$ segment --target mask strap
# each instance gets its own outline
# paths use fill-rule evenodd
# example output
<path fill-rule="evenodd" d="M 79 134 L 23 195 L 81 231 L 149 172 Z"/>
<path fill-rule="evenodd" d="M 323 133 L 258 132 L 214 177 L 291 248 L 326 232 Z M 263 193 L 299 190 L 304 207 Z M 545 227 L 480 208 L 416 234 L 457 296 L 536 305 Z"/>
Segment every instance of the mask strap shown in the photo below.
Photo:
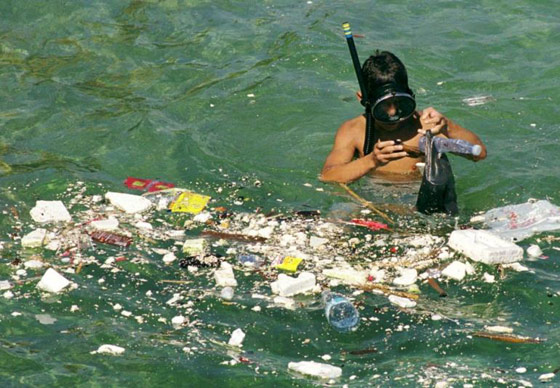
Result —
<path fill-rule="evenodd" d="M 366 131 L 364 144 L 363 149 L 364 156 L 367 155 L 373 151 L 374 143 L 374 119 L 370 107 L 370 103 L 367 103 L 365 111 L 366 121 Z"/>

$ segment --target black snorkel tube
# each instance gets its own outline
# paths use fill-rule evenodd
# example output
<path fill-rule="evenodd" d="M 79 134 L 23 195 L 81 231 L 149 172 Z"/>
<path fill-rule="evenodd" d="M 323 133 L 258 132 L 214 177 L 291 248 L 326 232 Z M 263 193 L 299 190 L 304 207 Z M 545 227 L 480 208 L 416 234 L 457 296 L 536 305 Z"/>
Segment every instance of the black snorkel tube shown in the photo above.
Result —
<path fill-rule="evenodd" d="M 359 60 L 349 22 L 342 23 L 342 25 L 349 49 L 362 96 L 361 103 L 365 108 L 366 126 L 366 132 L 363 150 L 365 156 L 366 155 L 372 152 L 374 144 L 373 137 L 373 120 L 371 110 L 371 102 L 368 97 L 367 91 L 364 84 L 363 74 L 361 68 L 361 64 Z"/>

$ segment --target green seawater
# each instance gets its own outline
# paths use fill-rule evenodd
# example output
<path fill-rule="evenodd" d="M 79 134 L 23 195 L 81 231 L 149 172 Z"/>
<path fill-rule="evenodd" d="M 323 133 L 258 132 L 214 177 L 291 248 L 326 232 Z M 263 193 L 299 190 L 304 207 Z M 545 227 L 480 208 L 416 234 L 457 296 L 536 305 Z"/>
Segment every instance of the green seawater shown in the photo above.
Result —
<path fill-rule="evenodd" d="M 462 219 L 484 210 L 537 198 L 560 205 L 559 121 L 560 115 L 560 18 L 556 0 L 515 0 L 432 0 L 375 2 L 171 0 L 39 1 L 1 0 L 0 5 L 0 212 L 0 280 L 10 280 L 17 269 L 10 262 L 43 253 L 22 251 L 17 238 L 35 228 L 29 213 L 36 200 L 69 200 L 76 195 L 76 182 L 83 182 L 86 195 L 128 190 L 122 184 L 127 176 L 162 179 L 207 195 L 233 212 L 319 210 L 324 212 L 353 201 L 339 186 L 320 183 L 317 178 L 340 122 L 362 113 L 354 94 L 358 89 L 341 24 L 350 21 L 362 61 L 377 48 L 393 51 L 404 61 L 420 108 L 432 106 L 478 134 L 488 146 L 488 159 L 477 164 L 451 155 Z M 545 233 L 522 241 L 520 247 L 538 243 L 547 258 L 523 262 L 532 272 L 509 272 L 502 280 L 494 267 L 477 268 L 497 276 L 491 285 L 480 280 L 443 283 L 449 296 L 442 299 L 426 285 L 421 285 L 422 296 L 416 313 L 399 310 L 381 296 L 369 293 L 356 296 L 363 319 L 356 333 L 333 332 L 309 296 L 302 299 L 310 308 L 291 310 L 265 308 L 251 293 L 270 293 L 266 285 L 255 286 L 259 276 L 239 274 L 236 304 L 226 304 L 204 293 L 206 276 L 196 277 L 190 285 L 161 284 L 183 268 L 123 263 L 124 270 L 113 275 L 94 265 L 68 277 L 80 287 L 48 298 L 35 289 L 36 280 L 16 285 L 13 298 L 0 297 L 0 381 L 2 386 L 184 386 L 195 387 L 212 386 L 430 386 L 446 380 L 450 386 L 522 386 L 521 380 L 540 386 L 539 376 L 560 368 L 560 287 L 558 242 L 542 239 Z M 342 367 L 343 376 L 330 382 L 305 377 L 288 371 L 288 361 L 319 361 Z M 504 343 L 469 335 L 489 324 L 513 327 L 516 334 L 547 339 L 539 344 Z M 222 345 L 238 326 L 248 333 L 240 354 L 249 361 L 227 366 L 232 350 Z M 173 331 L 170 319 L 187 308 L 200 324 Z M 165 301 L 189 287 L 191 307 L 171 308 Z M 90 354 L 102 344 L 114 344 L 127 348 L 122 356 Z M 350 186 L 377 203 L 388 197 L 371 193 L 365 180 Z M 471 107 L 463 99 L 491 95 L 492 101 Z M 121 315 L 112 308 L 117 302 L 145 322 Z M 39 322 L 41 313 L 57 319 L 52 325 Z M 378 352 L 355 355 L 348 351 L 375 348 Z M 41 275 L 42 271 L 29 271 L 27 279 Z M 560 386 L 559 376 L 545 384 Z M 116 252 L 98 253 L 100 261 Z M 449 319 L 431 320 L 434 312 Z M 50 252 L 45 259 L 58 260 Z"/>

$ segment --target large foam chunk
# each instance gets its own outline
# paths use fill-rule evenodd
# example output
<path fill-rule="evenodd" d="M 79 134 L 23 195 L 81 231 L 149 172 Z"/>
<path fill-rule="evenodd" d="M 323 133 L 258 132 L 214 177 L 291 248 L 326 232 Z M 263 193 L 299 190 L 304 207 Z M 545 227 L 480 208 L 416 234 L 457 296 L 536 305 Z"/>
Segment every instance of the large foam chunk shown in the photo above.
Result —
<path fill-rule="evenodd" d="M 71 217 L 68 211 L 64 205 L 61 201 L 44 201 L 40 200 L 36 202 L 35 207 L 31 209 L 30 214 L 34 221 L 43 224 L 53 222 L 67 222 L 71 221 Z"/>
<path fill-rule="evenodd" d="M 492 265 L 493 264 L 510 263 L 520 261 L 523 257 L 523 249 L 512 242 L 507 241 L 488 231 L 484 230 L 467 229 L 465 230 L 457 230 L 452 232 L 449 239 L 448 244 L 451 248 L 460 252 L 474 261 L 481 262 Z"/>

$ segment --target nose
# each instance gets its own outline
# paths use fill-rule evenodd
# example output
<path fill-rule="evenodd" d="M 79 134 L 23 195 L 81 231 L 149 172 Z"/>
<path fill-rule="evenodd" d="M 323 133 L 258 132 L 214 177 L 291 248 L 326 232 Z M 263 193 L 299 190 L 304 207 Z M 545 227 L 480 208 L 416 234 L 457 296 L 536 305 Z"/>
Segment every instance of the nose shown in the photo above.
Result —
<path fill-rule="evenodd" d="M 393 116 L 396 115 L 397 111 L 397 107 L 395 103 L 389 103 L 389 106 L 388 104 L 386 112 L 389 116 Z"/>

